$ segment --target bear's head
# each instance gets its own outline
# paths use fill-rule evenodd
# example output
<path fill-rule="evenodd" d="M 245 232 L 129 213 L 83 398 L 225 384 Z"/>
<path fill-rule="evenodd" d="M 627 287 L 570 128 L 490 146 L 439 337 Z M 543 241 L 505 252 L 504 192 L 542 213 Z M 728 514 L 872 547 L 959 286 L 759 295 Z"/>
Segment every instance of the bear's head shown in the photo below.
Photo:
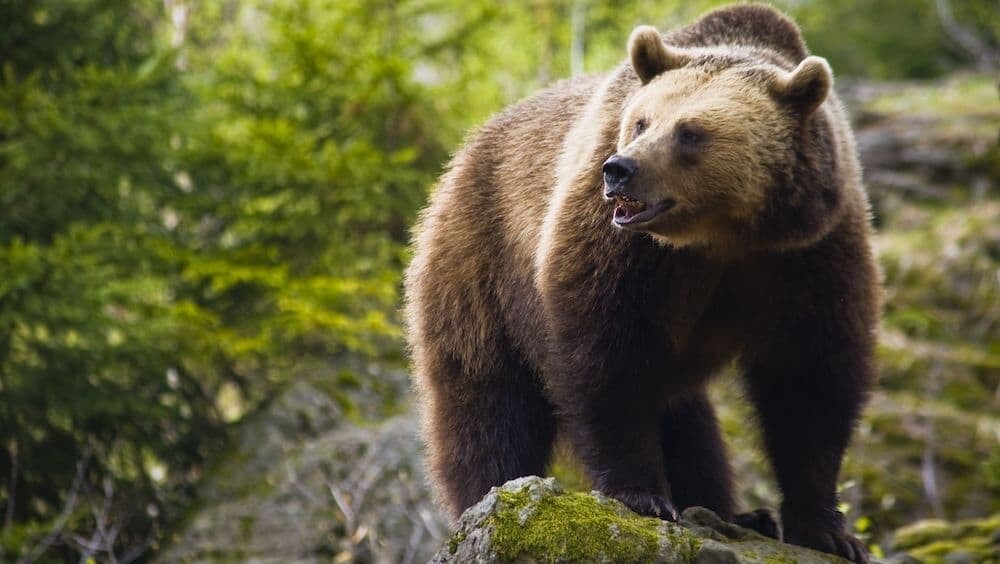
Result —
<path fill-rule="evenodd" d="M 701 246 L 732 250 L 797 247 L 818 239 L 837 220 L 842 199 L 837 167 L 838 142 L 823 106 L 831 90 L 832 72 L 824 59 L 809 55 L 792 68 L 758 49 L 734 47 L 674 47 L 666 44 L 657 30 L 644 25 L 633 32 L 628 43 L 631 63 L 641 85 L 623 108 L 616 153 L 603 164 L 604 196 L 615 203 L 613 222 L 621 228 L 649 233 L 656 239 L 676 247 Z"/>

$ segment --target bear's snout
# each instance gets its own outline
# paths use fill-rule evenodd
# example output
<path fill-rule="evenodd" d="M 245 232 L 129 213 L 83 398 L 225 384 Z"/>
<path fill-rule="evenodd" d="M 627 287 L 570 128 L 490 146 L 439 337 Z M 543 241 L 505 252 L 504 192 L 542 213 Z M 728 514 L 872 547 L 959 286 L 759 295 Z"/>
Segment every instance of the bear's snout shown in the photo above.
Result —
<path fill-rule="evenodd" d="M 605 186 L 605 197 L 610 198 L 620 195 L 625 187 L 638 170 L 638 165 L 634 159 L 616 154 L 609 158 L 603 165 L 602 169 Z"/>

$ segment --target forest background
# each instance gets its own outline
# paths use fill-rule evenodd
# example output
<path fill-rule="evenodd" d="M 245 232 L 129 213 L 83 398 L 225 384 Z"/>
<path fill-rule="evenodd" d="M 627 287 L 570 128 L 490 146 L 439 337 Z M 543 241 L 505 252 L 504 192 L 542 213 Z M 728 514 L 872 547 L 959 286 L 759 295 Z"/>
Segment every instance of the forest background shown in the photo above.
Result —
<path fill-rule="evenodd" d="M 358 0 L 0 0 L 0 560 L 148 560 L 190 540 L 186 532 L 213 498 L 206 484 L 238 453 L 247 425 L 259 430 L 274 402 L 305 381 L 347 425 L 366 430 L 394 418 L 411 421 L 399 306 L 410 228 L 450 155 L 470 131 L 496 111 L 562 77 L 608 70 L 623 59 L 627 35 L 634 25 L 680 26 L 722 2 L 703 0 L 362 1 Z M 873 198 L 888 296 L 880 355 L 882 383 L 844 472 L 843 495 L 853 525 L 878 550 L 890 550 L 890 531 L 918 518 L 983 518 L 1000 511 L 1000 263 L 1000 102 L 997 97 L 1000 3 L 994 0 L 778 0 L 773 3 L 799 21 L 811 50 L 829 59 L 859 130 Z M 387 537 L 360 534 L 359 520 L 330 486 L 322 554 L 382 557 Z M 774 502 L 764 465 L 741 440 L 739 391 L 723 386 L 717 391 L 743 476 L 751 502 Z M 439 543 L 443 532 L 428 524 L 427 543 Z M 355 461 L 330 455 L 329 464 L 351 468 Z M 213 539 L 222 554 L 237 540 Z M 565 482 L 580 479 L 564 468 Z"/>

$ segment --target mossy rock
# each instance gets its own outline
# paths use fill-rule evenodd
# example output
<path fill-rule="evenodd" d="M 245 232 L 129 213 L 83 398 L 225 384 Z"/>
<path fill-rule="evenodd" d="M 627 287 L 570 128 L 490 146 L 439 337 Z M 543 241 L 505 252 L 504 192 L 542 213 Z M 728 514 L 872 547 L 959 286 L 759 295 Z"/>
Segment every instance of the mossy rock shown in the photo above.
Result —
<path fill-rule="evenodd" d="M 962 520 L 957 522 L 949 522 L 941 520 L 923 520 L 899 529 L 895 534 L 893 545 L 896 550 L 905 550 L 913 556 L 926 564 L 961 562 L 992 563 L 1000 563 L 1000 513 L 987 518 Z"/>
<path fill-rule="evenodd" d="M 465 512 L 452 539 L 437 553 L 432 562 L 440 564 L 466 562 L 634 562 L 683 563 L 821 563 L 844 562 L 834 556 L 778 542 L 724 521 L 706 508 L 687 508 L 678 524 L 637 515 L 618 502 L 598 493 L 564 492 L 552 478 L 544 479 L 532 476 L 511 481 L 499 488 L 493 488 L 483 500 Z"/>
<path fill-rule="evenodd" d="M 157 562 L 314 562 L 349 561 L 372 562 L 415 562 L 429 559 L 448 533 L 445 520 L 433 505 L 423 469 L 417 421 L 412 417 L 398 416 L 378 424 L 361 424 L 346 416 L 338 399 L 304 379 L 296 381 L 259 411 L 237 425 L 230 450 L 219 454 L 213 469 L 199 484 L 198 504 L 190 509 L 187 518 L 167 534 L 167 546 L 156 555 Z"/>

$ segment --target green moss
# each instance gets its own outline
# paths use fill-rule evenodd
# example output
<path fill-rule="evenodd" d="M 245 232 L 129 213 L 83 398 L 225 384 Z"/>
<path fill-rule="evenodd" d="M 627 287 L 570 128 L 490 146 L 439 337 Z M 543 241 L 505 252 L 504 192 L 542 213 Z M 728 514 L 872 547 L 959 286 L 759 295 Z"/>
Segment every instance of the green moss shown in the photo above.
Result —
<path fill-rule="evenodd" d="M 937 541 L 921 547 L 911 550 L 909 554 L 913 557 L 928 564 L 950 561 L 959 555 L 968 555 L 969 561 L 980 562 L 989 562 L 988 558 L 996 557 L 996 549 L 988 544 L 987 539 L 977 539 L 977 542 L 947 540 Z"/>
<path fill-rule="evenodd" d="M 666 561 L 677 564 L 696 562 L 744 562 L 748 564 L 829 564 L 843 561 L 834 556 L 780 543 L 747 530 L 739 529 L 705 508 L 691 508 L 685 511 L 678 524 L 637 516 L 619 503 L 599 494 L 565 493 L 552 480 L 529 477 L 508 484 L 492 493 L 477 507 L 462 518 L 462 530 L 450 540 L 434 562 L 485 560 L 507 562 L 641 562 Z M 473 530 L 477 532 L 474 543 L 469 536 Z"/>
<path fill-rule="evenodd" d="M 937 520 L 926 520 L 912 524 L 897 531 L 894 546 L 897 550 L 902 550 L 927 563 L 945 562 L 947 556 L 959 554 L 968 555 L 973 561 L 980 562 L 995 561 L 988 558 L 996 558 L 995 535 L 1000 528 L 1000 514 L 986 518 L 967 520 L 953 523 Z"/>
<path fill-rule="evenodd" d="M 959 538 L 963 538 L 971 536 L 990 536 L 1000 531 L 1000 513 L 987 518 L 966 520 L 956 523 L 955 528 Z"/>
<path fill-rule="evenodd" d="M 501 559 L 531 559 L 542 562 L 583 561 L 643 562 L 652 560 L 658 552 L 658 533 L 663 524 L 661 520 L 620 514 L 615 506 L 603 503 L 584 493 L 573 493 L 532 500 L 530 491 L 523 490 L 515 492 L 500 491 L 497 510 L 486 523 L 493 531 L 493 544 Z M 679 527 L 668 525 L 670 540 L 684 556 L 693 557 L 700 546 L 701 541 Z"/>
<path fill-rule="evenodd" d="M 910 115 L 924 113 L 930 113 L 948 115 L 976 115 L 993 108 L 997 97 L 997 84 L 995 78 L 989 75 L 973 74 L 955 77 L 936 83 L 915 83 L 911 86 L 898 90 L 872 100 L 869 106 L 874 110 L 890 114 L 901 114 Z"/>
<path fill-rule="evenodd" d="M 565 449 L 561 448 L 557 450 L 549 469 L 549 474 L 557 479 L 556 480 L 566 491 L 591 491 L 592 485 L 580 465 Z"/>
<path fill-rule="evenodd" d="M 239 533 L 242 540 L 247 541 L 251 540 L 253 531 L 254 519 L 248 516 L 243 516 L 239 518 Z"/>
<path fill-rule="evenodd" d="M 449 551 L 451 554 L 455 554 L 457 550 L 459 545 L 467 538 L 467 534 L 463 531 L 459 531 L 459 532 L 452 536 L 449 542 Z"/>
<path fill-rule="evenodd" d="M 692 535 L 689 531 L 671 523 L 667 523 L 663 532 L 669 541 L 676 554 L 684 560 L 693 561 L 701 548 L 704 541 L 701 539 Z"/>

